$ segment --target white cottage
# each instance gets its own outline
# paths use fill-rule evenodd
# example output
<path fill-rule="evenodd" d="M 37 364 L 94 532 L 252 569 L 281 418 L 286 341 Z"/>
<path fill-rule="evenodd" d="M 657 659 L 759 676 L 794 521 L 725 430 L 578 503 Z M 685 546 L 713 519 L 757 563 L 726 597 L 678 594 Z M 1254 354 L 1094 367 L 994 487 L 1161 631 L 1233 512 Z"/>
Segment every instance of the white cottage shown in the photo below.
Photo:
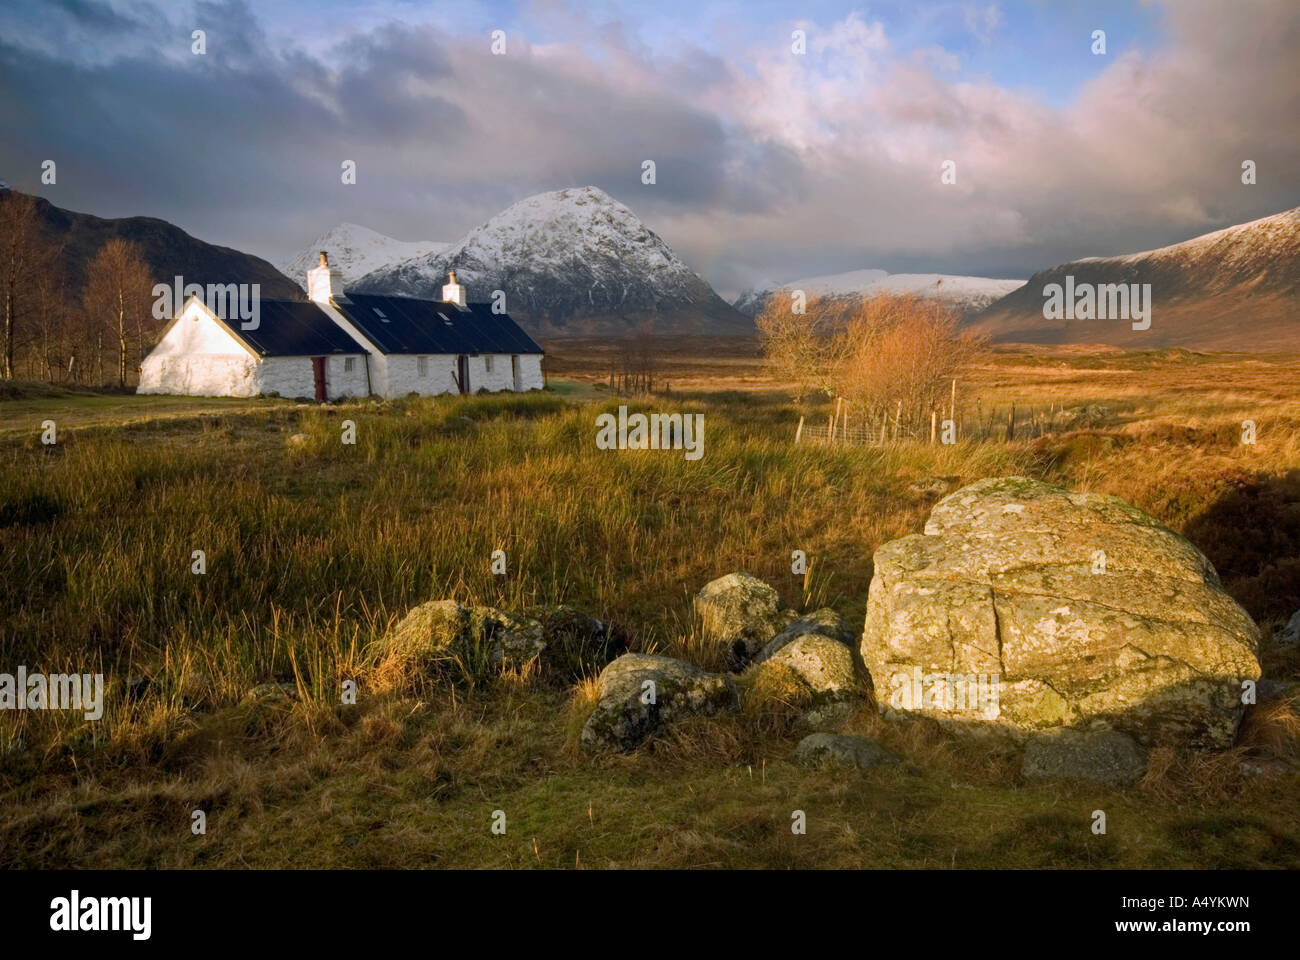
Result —
<path fill-rule="evenodd" d="M 268 393 L 325 400 L 372 395 L 387 397 L 541 389 L 543 349 L 506 314 L 494 313 L 488 303 L 467 303 L 464 289 L 451 274 L 440 302 L 371 294 L 346 294 L 322 251 L 319 266 L 308 272 L 309 302 L 260 299 L 257 326 L 222 319 L 195 296 L 190 298 L 143 362 L 138 392 L 216 396 L 252 396 Z"/>

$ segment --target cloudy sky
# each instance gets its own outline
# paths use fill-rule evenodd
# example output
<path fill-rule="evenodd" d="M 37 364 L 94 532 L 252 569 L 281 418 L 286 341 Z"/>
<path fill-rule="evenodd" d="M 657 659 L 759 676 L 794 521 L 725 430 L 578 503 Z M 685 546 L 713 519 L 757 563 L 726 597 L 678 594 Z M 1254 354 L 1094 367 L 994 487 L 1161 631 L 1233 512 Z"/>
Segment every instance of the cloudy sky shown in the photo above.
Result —
<path fill-rule="evenodd" d="M 0 178 L 69 208 L 105 216 L 147 215 L 165 218 L 204 239 L 279 260 L 340 221 L 354 221 L 403 240 L 455 240 L 511 202 L 541 191 L 593 183 L 624 202 L 726 296 L 757 282 L 864 268 L 1017 277 L 1074 257 L 1133 252 L 1300 205 L 1300 4 L 1295 0 L 897 2 L 867 3 L 664 0 L 656 2 L 438 2 L 323 0 L 188 2 L 117 0 L 6 0 L 0 15 Z M 57 162 L 57 184 L 40 184 L 41 162 Z M 1242 161 L 1256 162 L 1258 184 L 1241 184 Z M 641 183 L 642 161 L 656 161 L 657 183 Z M 345 159 L 357 164 L 356 185 L 340 182 Z M 206 54 L 192 53 L 194 29 L 206 31 Z M 1092 53 L 1094 30 L 1105 30 L 1106 54 Z M 956 164 L 956 184 L 940 183 L 946 160 Z M 506 54 L 491 52 L 495 30 L 505 32 Z M 806 53 L 791 50 L 795 30 L 806 35 Z"/>

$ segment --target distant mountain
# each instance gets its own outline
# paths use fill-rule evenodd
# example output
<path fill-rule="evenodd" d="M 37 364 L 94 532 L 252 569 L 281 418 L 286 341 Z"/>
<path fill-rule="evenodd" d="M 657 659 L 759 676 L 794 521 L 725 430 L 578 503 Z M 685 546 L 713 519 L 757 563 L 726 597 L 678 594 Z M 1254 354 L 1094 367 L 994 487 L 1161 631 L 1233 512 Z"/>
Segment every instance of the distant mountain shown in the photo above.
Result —
<path fill-rule="evenodd" d="M 1099 343 L 1138 347 L 1183 347 L 1248 351 L 1300 348 L 1300 207 L 1154 250 L 1123 256 L 1076 260 L 1036 274 L 1020 289 L 993 303 L 972 324 L 1001 341 L 1041 343 Z M 1129 319 L 1045 319 L 1045 288 L 1052 284 L 1065 285 L 1067 275 L 1077 290 L 1081 284 L 1151 284 L 1152 309 L 1149 330 L 1134 330 Z"/>
<path fill-rule="evenodd" d="M 735 308 L 748 316 L 757 316 L 772 295 L 780 291 L 803 290 L 808 297 L 822 296 L 837 299 L 854 299 L 885 294 L 910 294 L 951 305 L 964 315 L 975 313 L 1023 285 L 1025 281 L 936 274 L 890 274 L 880 269 L 865 269 L 843 273 L 812 277 L 781 283 L 764 284 L 741 295 L 734 303 Z"/>
<path fill-rule="evenodd" d="M 319 237 L 312 243 L 291 258 L 276 264 L 283 273 L 306 290 L 306 272 L 318 265 L 320 251 L 326 251 L 331 265 L 339 270 L 345 289 L 366 274 L 408 260 L 440 253 L 449 247 L 450 243 L 433 241 L 400 241 L 359 225 L 348 223 L 341 223 Z"/>
<path fill-rule="evenodd" d="M 155 281 L 170 283 L 178 274 L 187 283 L 259 283 L 262 297 L 303 299 L 302 291 L 267 261 L 231 248 L 209 244 L 193 237 L 180 228 L 164 220 L 148 217 L 109 219 L 63 209 L 38 196 L 37 212 L 47 236 L 62 246 L 63 261 L 72 289 L 79 290 L 84 283 L 88 265 L 106 241 L 115 236 L 137 243 Z"/>
<path fill-rule="evenodd" d="M 505 291 L 507 311 L 531 332 L 545 336 L 628 334 L 648 323 L 656 333 L 748 334 L 754 332 L 752 321 L 738 313 L 625 206 L 597 188 L 588 186 L 540 194 L 517 202 L 470 233 L 450 249 L 372 271 L 354 284 L 358 290 L 437 299 L 450 269 L 455 269 L 471 300 L 488 301 L 495 290 Z"/>

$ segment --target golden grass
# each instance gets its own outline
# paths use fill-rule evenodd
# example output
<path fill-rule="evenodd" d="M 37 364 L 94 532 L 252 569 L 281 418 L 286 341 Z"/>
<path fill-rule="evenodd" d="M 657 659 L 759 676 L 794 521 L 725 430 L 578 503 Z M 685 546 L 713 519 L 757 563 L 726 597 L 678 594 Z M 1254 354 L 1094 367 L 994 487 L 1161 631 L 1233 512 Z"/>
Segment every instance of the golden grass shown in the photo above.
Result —
<path fill-rule="evenodd" d="M 741 715 L 676 724 L 635 755 L 591 756 L 579 747 L 581 727 L 598 692 L 593 678 L 559 682 L 534 665 L 497 677 L 465 664 L 459 675 L 437 679 L 377 656 L 376 642 L 411 605 L 438 597 L 517 610 L 533 602 L 570 602 L 623 628 L 632 648 L 722 667 L 693 624 L 689 596 L 711 577 L 743 569 L 769 580 L 796 610 L 830 605 L 859 627 L 876 545 L 919 529 L 933 501 L 908 490 L 917 480 L 1021 473 L 1122 496 L 1194 539 L 1265 631 L 1265 676 L 1286 683 L 1300 678 L 1300 656 L 1267 639 L 1300 601 L 1300 366 L 1294 358 L 1156 357 L 1108 352 L 1001 353 L 959 386 L 963 410 L 1105 404 L 1107 424 L 1007 443 L 832 448 L 789 444 L 801 412 L 772 384 L 726 391 L 754 380 L 747 357 L 681 360 L 716 389 L 691 393 L 682 382 L 650 406 L 706 412 L 706 458 L 693 465 L 672 454 L 616 454 L 593 449 L 594 413 L 610 406 L 551 395 L 358 403 L 323 409 L 278 403 L 214 416 L 76 429 L 76 403 L 66 399 L 64 443 L 50 452 L 26 433 L 0 447 L 0 579 L 19 587 L 0 597 L 0 651 L 32 669 L 104 671 L 109 689 L 102 722 L 56 713 L 0 715 L 0 861 L 23 866 L 886 866 L 1300 866 L 1294 808 L 1299 792 L 1296 697 L 1262 702 L 1248 713 L 1237 748 L 1214 756 L 1154 751 L 1146 780 L 1130 792 L 1020 783 L 1014 754 L 998 743 L 957 741 L 930 723 L 891 724 L 866 707 L 848 725 L 902 755 L 905 763 L 865 774 L 803 770 L 785 761 L 799 735 L 790 698 L 756 696 Z M 1128 826 L 1103 841 L 1088 838 L 1086 813 L 1102 802 Z M 253 703 L 244 694 L 267 681 L 289 684 L 293 697 Z M 789 810 L 808 808 L 814 829 L 797 841 L 789 835 Z M 487 831 L 491 810 L 506 809 L 513 825 L 504 839 Z M 359 422 L 356 448 L 337 443 L 342 418 Z M 188 833 L 193 808 L 210 812 L 206 837 Z M 492 577 L 487 558 L 505 548 L 510 575 Z M 360 682 L 359 704 L 338 702 L 343 679 Z M 790 574 L 791 549 L 812 558 L 807 575 Z M 1239 442 L 1242 419 L 1260 425 L 1255 445 Z M 207 574 L 189 573 L 193 549 L 207 551 Z M 297 431 L 309 435 L 301 449 L 284 444 Z"/>

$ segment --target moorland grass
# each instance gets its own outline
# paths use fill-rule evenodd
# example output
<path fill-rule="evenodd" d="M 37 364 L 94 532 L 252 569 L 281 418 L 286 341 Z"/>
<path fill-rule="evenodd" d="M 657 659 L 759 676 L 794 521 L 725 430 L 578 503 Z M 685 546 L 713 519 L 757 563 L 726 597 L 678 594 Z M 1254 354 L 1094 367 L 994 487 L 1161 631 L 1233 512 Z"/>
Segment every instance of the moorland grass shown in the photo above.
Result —
<path fill-rule="evenodd" d="M 705 456 L 597 450 L 594 417 L 619 401 L 582 402 L 592 392 L 354 402 L 325 408 L 272 401 L 226 413 L 77 429 L 74 407 L 54 449 L 27 430 L 0 448 L 0 668 L 104 673 L 110 690 L 100 723 L 59 712 L 0 715 L 0 861 L 21 866 L 1300 866 L 1295 702 L 1270 701 L 1248 717 L 1240 747 L 1212 758 L 1159 754 L 1142 786 L 1125 792 L 1077 784 L 1025 785 L 1004 751 L 955 741 L 923 724 L 888 725 L 867 708 L 851 724 L 904 755 L 904 764 L 864 775 L 805 770 L 785 762 L 799 733 L 782 705 L 677 725 L 635 755 L 589 756 L 577 736 L 595 692 L 590 676 L 571 687 L 529 672 L 382 692 L 369 687 L 379 638 L 409 607 L 435 597 L 516 609 L 535 603 L 571 603 L 617 625 L 633 648 L 719 665 L 691 623 L 689 595 L 717 575 L 743 569 L 770 581 L 796 610 L 829 605 L 860 627 L 875 547 L 920 528 L 932 502 L 908 486 L 938 476 L 956 485 L 989 475 L 1024 474 L 1122 496 L 1191 536 L 1220 566 L 1226 586 L 1264 625 L 1266 675 L 1294 677 L 1297 657 L 1267 639 L 1300 597 L 1298 408 L 1291 399 L 1251 396 L 1210 416 L 1195 396 L 1151 397 L 1124 391 L 1112 425 L 1015 443 L 899 444 L 860 448 L 790 444 L 801 409 L 778 391 L 673 394 L 672 409 L 706 413 Z M 268 680 L 291 683 L 295 699 L 258 703 L 244 694 Z M 1254 446 L 1238 442 L 1242 408 L 1269 425 Z M 1093 837 L 1087 816 L 1101 804 L 1110 812 L 1111 834 Z M 209 810 L 208 835 L 190 835 L 189 812 Z M 809 835 L 790 835 L 790 811 L 809 811 Z M 359 704 L 338 703 L 344 679 L 360 682 Z M 507 839 L 489 833 L 493 809 L 510 817 Z M 794 548 L 813 560 L 805 577 L 789 573 Z M 506 550 L 507 576 L 489 572 L 493 550 Z M 356 423 L 356 445 L 340 443 L 343 420 Z M 206 574 L 191 573 L 193 551 L 205 551 Z"/>

